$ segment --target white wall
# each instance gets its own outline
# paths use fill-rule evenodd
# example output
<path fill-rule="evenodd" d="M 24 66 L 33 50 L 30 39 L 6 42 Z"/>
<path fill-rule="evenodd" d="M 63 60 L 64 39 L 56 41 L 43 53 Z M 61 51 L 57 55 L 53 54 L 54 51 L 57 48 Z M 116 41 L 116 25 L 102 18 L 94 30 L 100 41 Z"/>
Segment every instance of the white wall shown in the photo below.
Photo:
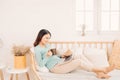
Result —
<path fill-rule="evenodd" d="M 117 39 L 120 39 L 119 36 L 120 34 L 106 35 L 88 34 L 84 37 L 81 36 L 80 33 L 75 30 L 75 0 L 0 0 L 0 36 L 3 40 L 4 42 L 4 46 L 0 54 L 0 61 L 3 62 L 7 63 L 10 66 L 13 60 L 13 56 L 11 52 L 11 48 L 13 44 L 19 44 L 32 45 L 36 37 L 38 32 L 41 28 L 45 28 L 51 31 L 52 35 L 52 39 L 50 40 L 57 41 L 80 41 L 89 40 L 87 41 L 96 40 L 102 40 L 109 41 Z"/>

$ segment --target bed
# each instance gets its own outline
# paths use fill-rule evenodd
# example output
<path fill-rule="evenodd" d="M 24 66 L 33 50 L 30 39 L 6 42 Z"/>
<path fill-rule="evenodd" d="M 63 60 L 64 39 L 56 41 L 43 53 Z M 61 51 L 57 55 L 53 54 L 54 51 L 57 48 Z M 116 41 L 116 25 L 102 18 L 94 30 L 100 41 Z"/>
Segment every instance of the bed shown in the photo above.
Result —
<path fill-rule="evenodd" d="M 81 69 L 78 69 L 72 72 L 65 74 L 57 74 L 49 72 L 41 72 L 37 71 L 36 67 L 35 62 L 34 54 L 32 52 L 30 55 L 31 59 L 31 63 L 29 64 L 31 64 L 30 71 L 31 76 L 31 80 L 103 80 L 101 79 L 96 78 L 95 73 L 86 71 Z M 50 44 L 52 47 L 59 48 L 57 47 L 66 48 L 70 48 L 75 45 L 77 45 L 79 47 L 86 48 L 84 47 L 89 47 L 102 48 L 106 48 L 107 52 L 107 57 L 109 57 L 110 53 L 111 53 L 114 42 L 105 42 L 107 41 L 103 42 L 98 42 L 92 41 L 94 42 L 50 42 Z M 114 69 L 116 70 L 111 71 L 109 74 L 111 77 L 108 79 L 102 79 L 105 80 L 119 80 L 120 78 L 120 70 Z"/>

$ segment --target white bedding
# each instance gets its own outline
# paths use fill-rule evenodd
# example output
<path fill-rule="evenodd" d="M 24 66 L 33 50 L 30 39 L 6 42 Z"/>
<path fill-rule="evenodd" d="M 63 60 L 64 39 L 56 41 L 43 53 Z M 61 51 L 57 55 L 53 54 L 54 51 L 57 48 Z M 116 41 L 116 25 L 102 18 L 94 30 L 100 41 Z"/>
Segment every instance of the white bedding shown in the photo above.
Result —
<path fill-rule="evenodd" d="M 66 74 L 61 74 L 49 73 L 51 72 L 48 73 L 38 72 L 42 78 L 42 80 L 120 80 L 120 70 L 114 70 L 108 74 L 112 77 L 108 79 L 100 79 L 96 78 L 96 77 L 95 73 L 91 72 L 89 72 L 82 70 L 76 70 L 76 71 Z"/>

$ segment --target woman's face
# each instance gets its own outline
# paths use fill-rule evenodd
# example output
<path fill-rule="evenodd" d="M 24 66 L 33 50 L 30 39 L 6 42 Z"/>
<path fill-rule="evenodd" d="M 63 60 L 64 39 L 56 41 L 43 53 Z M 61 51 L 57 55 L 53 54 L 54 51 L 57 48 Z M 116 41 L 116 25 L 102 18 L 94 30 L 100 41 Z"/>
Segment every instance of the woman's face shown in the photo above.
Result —
<path fill-rule="evenodd" d="M 42 37 L 41 42 L 43 44 L 47 44 L 48 43 L 51 36 L 49 35 L 51 34 L 46 34 Z"/>

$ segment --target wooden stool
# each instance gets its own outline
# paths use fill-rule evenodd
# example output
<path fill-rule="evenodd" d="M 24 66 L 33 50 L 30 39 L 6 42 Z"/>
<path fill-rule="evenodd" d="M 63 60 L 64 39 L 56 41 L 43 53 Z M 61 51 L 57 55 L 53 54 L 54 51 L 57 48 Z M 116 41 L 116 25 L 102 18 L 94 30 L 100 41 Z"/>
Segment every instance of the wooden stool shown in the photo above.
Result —
<path fill-rule="evenodd" d="M 27 80 L 31 80 L 30 79 L 28 72 L 29 69 L 28 68 L 22 69 L 17 69 L 7 68 L 7 71 L 10 75 L 11 73 L 10 80 L 13 80 L 14 74 L 16 76 L 16 80 L 18 80 L 18 74 L 22 74 L 25 73 L 27 78 Z"/>

